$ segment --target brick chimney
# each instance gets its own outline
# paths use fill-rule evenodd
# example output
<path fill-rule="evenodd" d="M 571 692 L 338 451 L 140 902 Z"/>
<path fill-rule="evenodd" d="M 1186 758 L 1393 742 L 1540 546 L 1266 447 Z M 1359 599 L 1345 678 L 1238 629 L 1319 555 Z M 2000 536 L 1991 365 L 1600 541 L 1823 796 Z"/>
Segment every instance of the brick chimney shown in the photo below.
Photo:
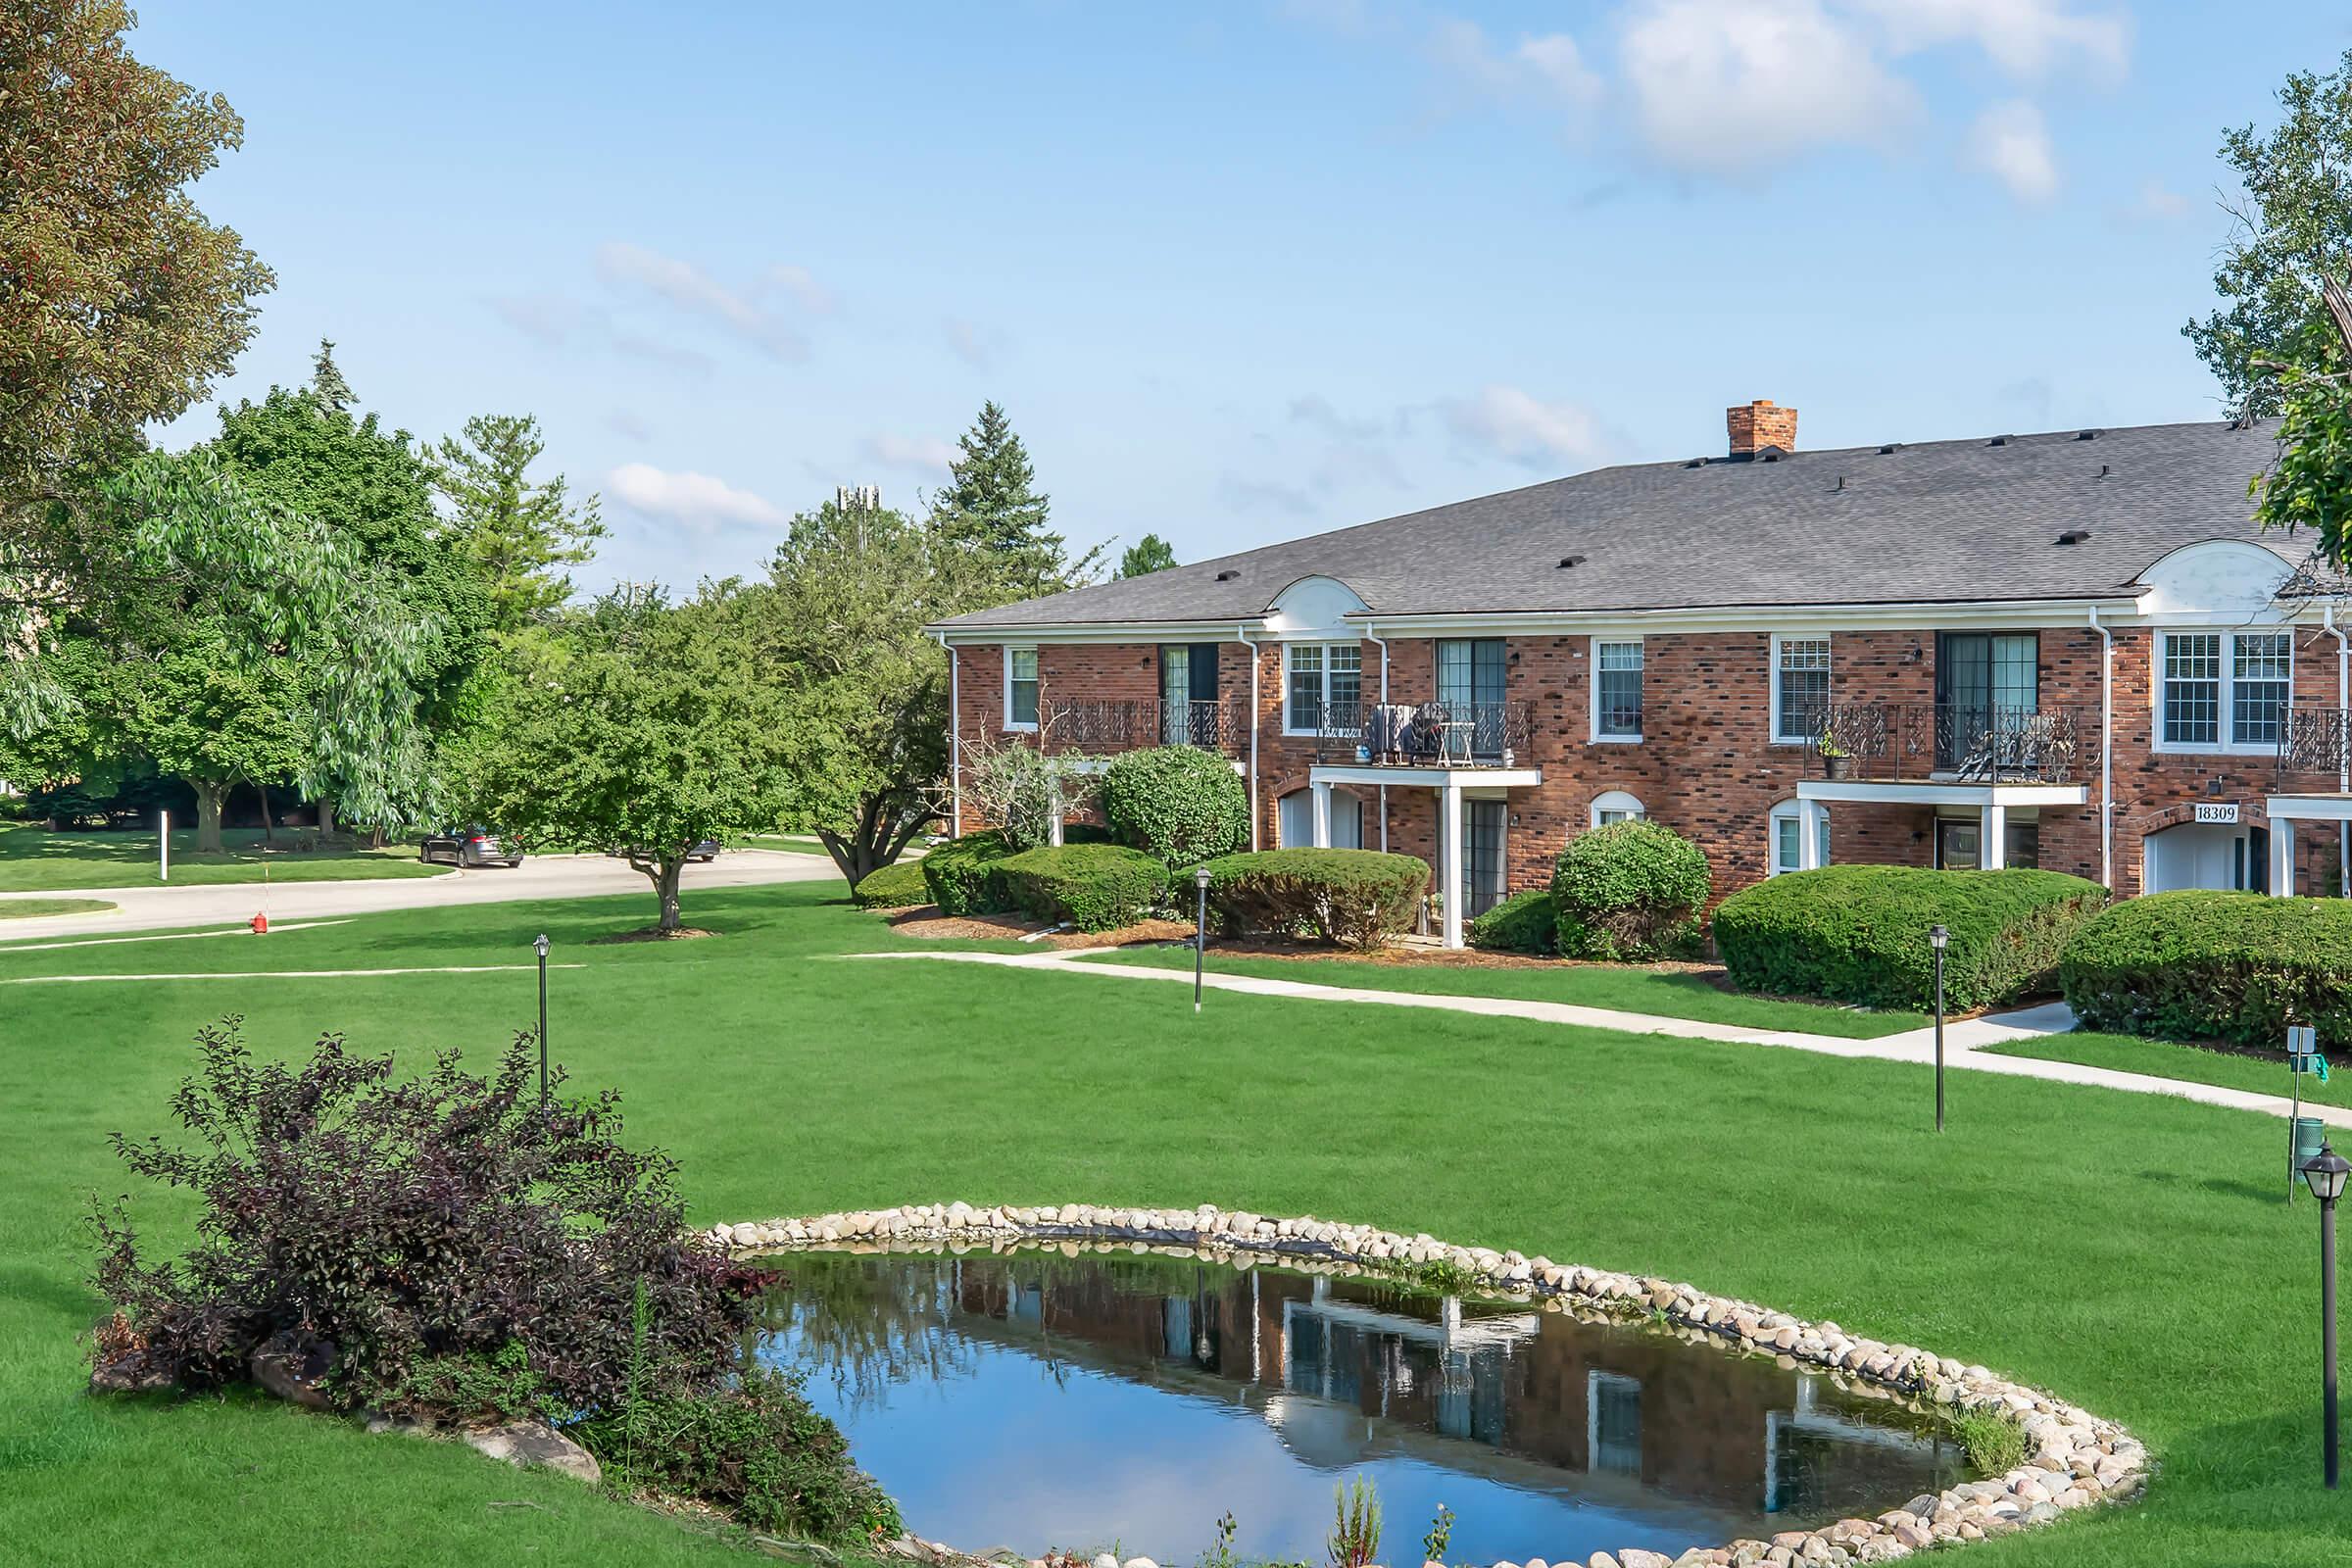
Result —
<path fill-rule="evenodd" d="M 1786 453 L 1795 450 L 1797 410 L 1777 406 L 1770 400 L 1756 400 L 1748 405 L 1729 408 L 1726 413 L 1730 456 L 1734 459 L 1751 459 L 1767 447 L 1777 447 Z"/>

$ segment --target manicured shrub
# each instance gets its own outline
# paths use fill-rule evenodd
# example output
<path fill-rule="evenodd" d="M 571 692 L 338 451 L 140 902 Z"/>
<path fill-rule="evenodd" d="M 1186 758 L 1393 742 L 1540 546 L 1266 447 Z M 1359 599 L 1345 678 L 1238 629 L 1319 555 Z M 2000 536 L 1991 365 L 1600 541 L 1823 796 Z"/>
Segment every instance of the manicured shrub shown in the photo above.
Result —
<path fill-rule="evenodd" d="M 1726 899 L 1713 915 L 1715 945 L 1734 983 L 1743 990 L 1818 998 L 1874 1006 L 1917 1008 L 1933 1002 L 1934 957 L 1928 931 L 1940 922 L 1950 933 L 1945 958 L 1945 1003 L 1954 1010 L 1971 1010 L 2050 987 L 2062 948 L 2106 903 L 2106 890 L 2079 877 L 2034 869 L 1945 870 L 1892 866 L 1848 865 L 1784 874 Z"/>
<path fill-rule="evenodd" d="M 853 901 L 862 907 L 904 907 L 932 902 L 921 859 L 902 859 L 872 871 L 858 883 L 852 893 Z"/>
<path fill-rule="evenodd" d="M 1015 853 L 999 831 L 983 830 L 966 834 L 928 852 L 918 863 L 931 900 L 943 915 L 959 917 L 977 913 L 995 912 L 1006 906 L 996 900 L 989 876 L 990 865 Z"/>
<path fill-rule="evenodd" d="M 2120 902 L 2078 931 L 2061 956 L 2058 977 L 2067 1002 L 2088 1028 L 2280 1048 L 2288 1025 L 2310 1025 L 2332 1048 L 2352 1047 L 2352 902 L 2218 891 L 2181 891 Z"/>
<path fill-rule="evenodd" d="M 1703 851 L 1671 829 L 1643 818 L 1596 827 L 1574 838 L 1558 858 L 1550 889 L 1556 912 L 1557 950 L 1568 956 L 1609 959 L 1651 959 L 1682 950 L 1695 940 L 1697 916 L 1711 893 L 1711 875 Z"/>
<path fill-rule="evenodd" d="M 1120 842 L 1154 855 L 1170 867 L 1188 867 L 1201 860 L 1234 852 L 1248 842 L 1250 829 L 1248 792 L 1229 761 L 1197 746 L 1171 746 L 1121 754 L 1103 776 L 1100 806 Z"/>
<path fill-rule="evenodd" d="M 1375 950 L 1411 927 L 1430 881 L 1430 866 L 1415 857 L 1347 849 L 1290 849 L 1228 856 L 1206 862 L 1211 877 L 1207 896 L 1223 929 L 1231 934 L 1319 938 L 1351 948 Z"/>
<path fill-rule="evenodd" d="M 1472 947 L 1485 950 L 1546 956 L 1557 954 L 1557 908 L 1549 889 L 1529 889 L 1513 895 L 1471 920 L 1466 938 Z"/>
<path fill-rule="evenodd" d="M 1167 869 L 1155 857 L 1114 844 L 1065 844 L 1058 847 L 1039 847 L 991 863 L 989 871 L 998 901 L 1041 919 L 1063 922 L 1089 932 L 1116 929 L 1141 919 L 1160 903 L 1167 889 Z"/>

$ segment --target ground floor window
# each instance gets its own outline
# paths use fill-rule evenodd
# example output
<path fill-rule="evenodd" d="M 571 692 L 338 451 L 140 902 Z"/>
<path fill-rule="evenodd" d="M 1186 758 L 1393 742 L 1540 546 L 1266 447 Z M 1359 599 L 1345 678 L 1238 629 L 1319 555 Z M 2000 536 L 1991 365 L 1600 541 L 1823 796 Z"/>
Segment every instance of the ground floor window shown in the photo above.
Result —
<path fill-rule="evenodd" d="M 1983 835 L 1981 818 L 1938 818 L 1935 840 L 1936 867 L 1946 869 L 1975 869 L 1982 865 Z M 2035 868 L 2038 864 L 2038 823 L 2011 819 L 2005 825 L 2005 865 L 2012 867 Z"/>
<path fill-rule="evenodd" d="M 1278 833 L 1280 848 L 1304 848 L 1313 846 L 1313 791 L 1310 787 L 1288 794 L 1278 801 Z M 1365 810 L 1361 797 L 1336 787 L 1330 794 L 1330 848 L 1362 848 Z"/>
<path fill-rule="evenodd" d="M 1595 827 L 1605 826 L 1615 822 L 1642 819 L 1646 813 L 1642 803 L 1636 797 L 1626 791 L 1608 791 L 1595 798 L 1592 806 L 1592 825 Z"/>
<path fill-rule="evenodd" d="M 1794 800 L 1777 805 L 1770 813 L 1771 875 L 1777 875 L 1802 868 L 1802 835 L 1803 809 Z M 1826 866 L 1831 863 L 1829 814 L 1825 808 L 1818 813 L 1816 863 Z"/>
<path fill-rule="evenodd" d="M 1507 874 L 1506 838 L 1507 803 L 1497 800 L 1464 800 L 1463 805 L 1463 918 L 1473 919 L 1503 900 Z"/>

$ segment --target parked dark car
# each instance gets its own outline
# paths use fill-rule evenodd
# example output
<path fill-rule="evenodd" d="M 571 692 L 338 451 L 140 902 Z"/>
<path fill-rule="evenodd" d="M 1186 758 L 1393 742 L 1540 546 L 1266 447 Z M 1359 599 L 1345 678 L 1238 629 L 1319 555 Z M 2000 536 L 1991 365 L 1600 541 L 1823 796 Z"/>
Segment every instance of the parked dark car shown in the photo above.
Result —
<path fill-rule="evenodd" d="M 721 852 L 721 845 L 714 839 L 703 839 L 686 851 L 684 858 L 687 861 L 713 862 Z M 608 849 L 606 853 L 609 857 L 619 858 L 627 856 L 629 852 L 626 848 L 616 846 Z"/>
<path fill-rule="evenodd" d="M 463 827 L 446 828 L 423 838 L 419 851 L 419 860 L 476 867 L 499 865 L 511 868 L 519 866 L 525 858 L 519 849 L 504 845 L 496 834 L 485 826 L 475 824 Z"/>

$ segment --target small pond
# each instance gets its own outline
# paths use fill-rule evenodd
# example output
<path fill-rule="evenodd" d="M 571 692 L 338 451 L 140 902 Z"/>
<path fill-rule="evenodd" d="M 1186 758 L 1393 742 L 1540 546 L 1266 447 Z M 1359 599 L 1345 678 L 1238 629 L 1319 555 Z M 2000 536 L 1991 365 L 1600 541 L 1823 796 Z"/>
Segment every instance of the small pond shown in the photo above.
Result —
<path fill-rule="evenodd" d="M 1595 1550 L 1637 1545 L 1667 1553 L 1880 1512 L 1966 1478 L 1957 1446 L 1897 1402 L 1841 1391 L 1828 1379 L 1630 1326 L 1589 1323 L 1525 1305 L 1438 1298 L 1387 1282 L 1152 1255 L 1042 1250 L 994 1253 L 797 1253 L 780 1260 L 792 1283 L 770 1298 L 760 1356 L 806 1375 L 809 1397 L 847 1431 L 857 1460 L 899 1499 L 910 1530 L 967 1550 L 1117 1549 L 1189 1564 L 1213 1544 L 1217 1516 L 1233 1512 L 1244 1557 L 1321 1562 L 1337 1484 L 1360 1474 L 1376 1484 L 1387 1522 L 1383 1561 L 1419 1562 L 1419 1538 L 1441 1503 L 1457 1516 L 1448 1561 L 1582 1560 Z"/>

